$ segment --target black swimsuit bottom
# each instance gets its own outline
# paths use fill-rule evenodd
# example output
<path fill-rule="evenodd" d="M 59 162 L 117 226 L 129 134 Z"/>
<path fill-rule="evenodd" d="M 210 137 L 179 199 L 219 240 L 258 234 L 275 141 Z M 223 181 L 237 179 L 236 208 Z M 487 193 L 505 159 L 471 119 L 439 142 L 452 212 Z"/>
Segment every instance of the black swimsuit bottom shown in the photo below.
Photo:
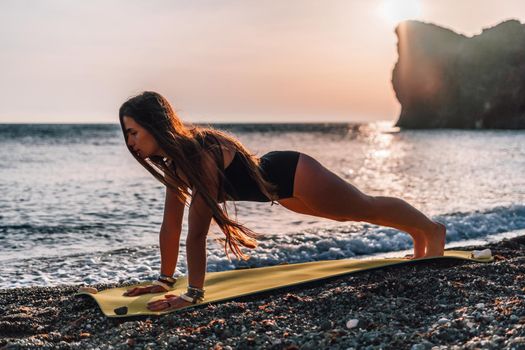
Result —
<path fill-rule="evenodd" d="M 295 151 L 271 151 L 260 157 L 260 167 L 262 175 L 266 180 L 278 186 L 278 195 L 279 199 L 294 197 L 293 196 L 295 173 L 300 153 Z M 248 172 L 244 157 L 243 158 L 237 151 L 231 163 L 224 171 L 227 181 L 224 181 L 224 189 L 229 198 L 226 200 L 243 201 L 267 202 L 271 201 L 268 197 L 261 192 L 257 184 Z"/>

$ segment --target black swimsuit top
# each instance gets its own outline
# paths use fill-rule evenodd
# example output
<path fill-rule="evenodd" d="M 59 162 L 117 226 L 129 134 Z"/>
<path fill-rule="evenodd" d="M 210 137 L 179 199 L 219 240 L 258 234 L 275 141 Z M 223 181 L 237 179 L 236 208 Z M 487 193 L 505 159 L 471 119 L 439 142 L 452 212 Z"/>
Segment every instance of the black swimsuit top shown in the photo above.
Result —
<path fill-rule="evenodd" d="M 212 136 L 215 140 L 215 143 L 219 145 L 218 149 L 220 155 L 218 161 L 220 167 L 224 172 L 225 178 L 223 184 L 223 188 L 227 199 L 239 201 L 252 201 L 265 202 L 270 201 L 260 190 L 255 180 L 252 178 L 244 156 L 239 152 L 235 152 L 232 162 L 223 170 L 224 158 L 223 152 L 217 139 L 214 135 L 208 134 L 204 137 Z M 223 202 L 225 198 L 220 198 L 218 202 Z"/>
<path fill-rule="evenodd" d="M 226 179 L 224 183 L 224 190 L 229 195 L 232 200 L 236 200 L 265 202 L 270 201 L 260 190 L 256 182 L 251 175 L 245 159 L 239 152 L 236 152 L 232 161 L 224 171 Z"/>

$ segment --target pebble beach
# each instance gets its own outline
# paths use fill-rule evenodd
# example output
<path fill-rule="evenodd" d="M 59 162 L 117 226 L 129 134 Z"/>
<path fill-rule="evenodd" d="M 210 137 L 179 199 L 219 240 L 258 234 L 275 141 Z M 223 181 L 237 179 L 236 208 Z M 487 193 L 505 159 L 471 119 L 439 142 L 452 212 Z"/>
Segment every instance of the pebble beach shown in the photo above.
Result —
<path fill-rule="evenodd" d="M 208 305 L 160 316 L 110 319 L 105 317 L 91 298 L 84 296 L 73 296 L 79 286 L 31 287 L 0 290 L 0 349 L 254 349 L 425 349 L 525 349 L 525 235 L 481 246 L 467 246 L 454 249 L 491 249 L 495 259 L 491 264 L 452 260 L 429 261 L 390 267 L 347 275 Z M 99 284 L 93 286 L 100 290 L 118 285 Z"/>

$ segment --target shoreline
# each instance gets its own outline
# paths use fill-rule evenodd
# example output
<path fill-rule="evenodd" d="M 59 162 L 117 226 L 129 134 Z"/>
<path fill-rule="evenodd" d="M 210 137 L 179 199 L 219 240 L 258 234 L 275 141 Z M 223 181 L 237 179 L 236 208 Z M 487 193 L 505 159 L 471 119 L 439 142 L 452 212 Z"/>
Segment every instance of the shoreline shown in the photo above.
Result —
<path fill-rule="evenodd" d="M 496 260 L 489 264 L 464 261 L 439 260 L 394 266 L 336 277 L 235 299 L 231 301 L 208 305 L 160 316 L 147 316 L 136 318 L 106 318 L 91 297 L 73 297 L 79 286 L 64 285 L 53 287 L 26 287 L 0 290 L 0 349 L 36 348 L 133 349 L 179 348 L 184 349 L 316 349 L 320 348 L 343 349 L 365 347 L 391 349 L 407 348 L 415 350 L 438 348 L 482 348 L 493 349 L 506 348 L 525 349 L 525 235 L 490 244 L 453 248 L 472 250 L 490 248 Z M 95 284 L 95 288 L 102 289 L 119 285 Z M 357 326 L 348 329 L 347 324 L 351 320 L 357 320 Z"/>

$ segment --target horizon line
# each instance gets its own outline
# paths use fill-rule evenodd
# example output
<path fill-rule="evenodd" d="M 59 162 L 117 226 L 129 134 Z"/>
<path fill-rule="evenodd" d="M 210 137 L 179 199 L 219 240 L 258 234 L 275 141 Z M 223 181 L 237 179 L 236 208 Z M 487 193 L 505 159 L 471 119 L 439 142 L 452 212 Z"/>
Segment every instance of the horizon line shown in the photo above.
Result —
<path fill-rule="evenodd" d="M 282 125 L 305 124 L 355 124 L 378 123 L 384 123 L 389 122 L 396 123 L 392 120 L 374 120 L 372 121 L 347 121 L 349 122 L 341 121 L 316 121 L 294 122 L 226 122 L 187 122 L 182 124 L 223 124 L 244 125 L 248 124 L 273 125 Z M 117 122 L 77 122 L 73 123 L 69 122 L 0 122 L 0 125 L 121 125 Z"/>

